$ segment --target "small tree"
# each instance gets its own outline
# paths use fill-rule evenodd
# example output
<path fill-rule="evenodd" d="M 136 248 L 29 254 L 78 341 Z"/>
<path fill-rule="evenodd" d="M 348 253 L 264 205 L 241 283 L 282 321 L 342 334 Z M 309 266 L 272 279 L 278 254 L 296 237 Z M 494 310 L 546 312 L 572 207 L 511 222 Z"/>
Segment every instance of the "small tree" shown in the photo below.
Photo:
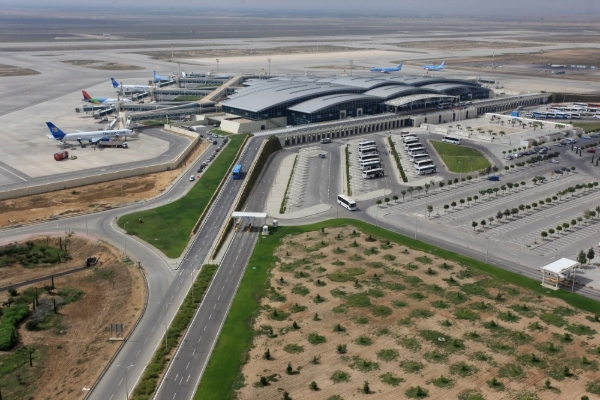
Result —
<path fill-rule="evenodd" d="M 478 225 L 479 224 L 475 221 L 472 222 L 473 231 L 475 231 L 475 230 Z"/>
<path fill-rule="evenodd" d="M 414 191 L 415 190 L 414 187 L 410 187 L 407 189 L 412 199 L 412 194 Z"/>
<path fill-rule="evenodd" d="M 474 197 L 473 195 L 473 198 L 476 202 L 478 200 L 479 196 L 475 195 Z"/>
<path fill-rule="evenodd" d="M 577 225 L 577 221 L 574 219 L 572 219 L 570 223 L 571 226 L 573 226 Z"/>
<path fill-rule="evenodd" d="M 494 219 L 493 215 L 492 217 L 491 215 L 489 218 L 488 216 L 488 220 L 491 226 L 492 222 L 493 224 Z"/>
<path fill-rule="evenodd" d="M 552 235 L 555 233 L 555 230 L 551 228 L 548 230 L 548 232 L 551 236 Z"/>
<path fill-rule="evenodd" d="M 595 253 L 593 249 L 593 248 L 588 249 L 587 258 L 589 260 L 590 264 L 591 262 L 595 257 Z"/>
<path fill-rule="evenodd" d="M 376 202 L 377 206 L 380 207 L 378 206 L 382 203 L 381 199 L 377 199 Z"/>
<path fill-rule="evenodd" d="M 385 197 L 384 201 L 387 203 L 389 203 L 390 199 L 389 197 Z"/>
<path fill-rule="evenodd" d="M 287 391 L 284 391 L 283 394 L 283 400 L 292 400 L 292 399 Z"/>
<path fill-rule="evenodd" d="M 500 211 L 498 211 L 496 215 L 496 218 L 499 222 L 503 217 L 504 216 L 503 213 Z"/>
<path fill-rule="evenodd" d="M 548 234 L 546 231 L 542 231 L 541 234 L 542 239 L 545 240 L 547 238 Z"/>
<path fill-rule="evenodd" d="M 268 348 L 264 353 L 264 358 L 268 360 L 272 359 L 271 358 L 270 350 Z"/>
<path fill-rule="evenodd" d="M 467 204 L 471 204 L 470 203 L 473 199 L 473 198 L 469 196 L 466 200 L 467 200 Z"/>
<path fill-rule="evenodd" d="M 405 194 L 408 192 L 406 190 L 402 190 L 401 192 L 402 196 L 402 200 L 404 201 Z"/>
<path fill-rule="evenodd" d="M 310 384 L 310 389 L 313 391 L 318 391 L 319 389 L 319 388 L 316 382 L 314 381 L 313 380 Z"/>
<path fill-rule="evenodd" d="M 486 221 L 484 220 L 483 219 L 480 223 L 480 225 L 484 227 L 486 225 Z"/>
<path fill-rule="evenodd" d="M 427 211 L 429 214 L 429 218 L 432 211 L 433 211 L 433 207 L 432 205 L 428 205 L 427 207 Z"/>
<path fill-rule="evenodd" d="M 455 207 L 457 203 L 454 201 L 451 203 L 451 205 L 454 210 L 454 206 Z"/>
<path fill-rule="evenodd" d="M 462 207 L 464 205 L 465 201 L 465 199 L 460 199 L 459 201 Z"/>
<path fill-rule="evenodd" d="M 363 387 L 363 391 L 365 394 L 369 394 L 370 392 L 369 382 L 368 381 L 364 381 Z"/>
<path fill-rule="evenodd" d="M 443 207 L 445 211 L 446 210 L 447 211 L 449 207 L 448 203 L 447 205 L 446 203 Z"/>
<path fill-rule="evenodd" d="M 397 202 L 398 198 L 398 197 L 399 196 L 395 195 L 391 198 L 393 198 L 394 202 Z"/>
<path fill-rule="evenodd" d="M 293 368 L 291 364 L 291 362 L 289 362 L 286 368 L 286 373 L 288 374 L 292 374 L 293 370 Z"/>
<path fill-rule="evenodd" d="M 266 386 L 268 385 L 268 381 L 266 377 L 262 376 L 260 378 L 260 383 L 262 386 Z"/>

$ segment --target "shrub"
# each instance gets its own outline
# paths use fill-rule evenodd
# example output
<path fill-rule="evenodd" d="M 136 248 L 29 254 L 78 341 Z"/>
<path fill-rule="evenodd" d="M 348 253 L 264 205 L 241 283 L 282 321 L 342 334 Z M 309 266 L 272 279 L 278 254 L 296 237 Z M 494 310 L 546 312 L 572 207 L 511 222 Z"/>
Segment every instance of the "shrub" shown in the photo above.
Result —
<path fill-rule="evenodd" d="M 288 344 L 282 349 L 285 351 L 291 354 L 296 354 L 300 353 L 304 351 L 304 347 L 296 344 Z"/>
<path fill-rule="evenodd" d="M 419 386 L 415 387 L 410 387 L 405 391 L 405 395 L 409 398 L 415 398 L 419 399 L 420 398 L 425 398 L 429 396 L 429 394 L 428 390 L 423 388 Z"/>
<path fill-rule="evenodd" d="M 349 382 L 350 380 L 350 374 L 346 372 L 338 370 L 332 374 L 330 378 L 334 383 Z"/>
<path fill-rule="evenodd" d="M 399 354 L 397 350 L 391 349 L 382 349 L 377 353 L 377 357 L 381 360 L 386 362 L 393 361 L 397 359 Z"/>
<path fill-rule="evenodd" d="M 369 346 L 373 344 L 372 340 L 368 337 L 360 335 L 355 341 L 356 344 L 362 346 Z"/>
<path fill-rule="evenodd" d="M 348 366 L 353 369 L 363 372 L 369 372 L 375 370 L 379 370 L 379 363 L 375 362 L 369 360 L 363 359 L 357 356 L 352 357 L 353 362 Z"/>
<path fill-rule="evenodd" d="M 321 344 L 326 342 L 326 338 L 316 333 L 310 333 L 308 337 L 308 342 L 314 345 L 316 345 Z"/>
<path fill-rule="evenodd" d="M 17 324 L 29 315 L 29 306 L 26 304 L 18 304 L 5 309 L 1 322 L 0 323 L 0 350 L 5 351 L 11 349 L 16 344 L 18 340 L 16 328 Z"/>
<path fill-rule="evenodd" d="M 411 360 L 405 360 L 400 363 L 400 367 L 402 368 L 405 373 L 418 373 L 421 369 L 425 368 L 423 364 L 417 361 Z"/>
<path fill-rule="evenodd" d="M 473 365 L 470 365 L 463 362 L 459 362 L 459 363 L 452 364 L 450 367 L 450 372 L 455 375 L 458 375 L 462 377 L 470 376 L 478 372 L 479 370 L 478 368 Z"/>
<path fill-rule="evenodd" d="M 382 382 L 395 387 L 397 386 L 404 381 L 404 379 L 396 376 L 390 372 L 380 375 L 380 378 L 381 382 Z"/>

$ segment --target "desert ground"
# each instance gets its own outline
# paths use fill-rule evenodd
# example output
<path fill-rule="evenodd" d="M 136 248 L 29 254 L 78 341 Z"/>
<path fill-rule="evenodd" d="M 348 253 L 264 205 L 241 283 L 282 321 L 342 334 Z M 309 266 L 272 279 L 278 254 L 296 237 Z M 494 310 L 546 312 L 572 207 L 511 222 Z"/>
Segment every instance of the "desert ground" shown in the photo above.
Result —
<path fill-rule="evenodd" d="M 82 399 L 88 392 L 84 389 L 92 386 L 108 361 L 120 346 L 121 341 L 109 341 L 109 324 L 122 322 L 125 336 L 130 332 L 143 310 L 146 296 L 146 287 L 141 271 L 130 261 L 124 261 L 121 253 L 104 243 L 72 235 L 68 239 L 68 250 L 71 260 L 55 266 L 45 265 L 24 268 L 20 265 L 3 266 L 0 285 L 24 281 L 84 265 L 86 257 L 96 256 L 100 260 L 96 266 L 84 271 L 61 277 L 54 278 L 54 289 L 50 292 L 45 291 L 44 286 L 50 285 L 50 281 L 18 288 L 18 295 L 13 297 L 25 296 L 37 286 L 40 303 L 47 299 L 63 299 L 66 304 L 58 306 L 58 314 L 49 313 L 35 331 L 27 329 L 27 318 L 18 328 L 19 344 L 9 352 L 0 352 L 0 365 L 17 367 L 2 375 L 2 393 L 6 398 L 65 399 Z M 56 237 L 27 238 L 33 243 L 46 244 L 58 248 L 60 239 Z M 28 358 L 15 362 L 14 358 L 33 350 L 33 367 L 29 367 Z M 8 292 L 2 292 L 0 299 L 4 304 L 9 298 Z M 62 244 L 67 237 L 61 237 Z"/>
<path fill-rule="evenodd" d="M 576 310 L 560 300 L 540 296 L 532 291 L 508 284 L 481 272 L 435 256 L 367 236 L 350 226 L 286 237 L 276 252 L 279 261 L 271 272 L 270 286 L 254 324 L 257 334 L 242 371 L 246 385 L 238 391 L 239 399 L 279 399 L 286 390 L 292 399 L 406 398 L 461 399 L 579 399 L 591 391 L 599 394 L 598 365 L 600 357 L 599 317 Z M 362 392 L 365 380 L 369 383 L 371 395 Z"/>

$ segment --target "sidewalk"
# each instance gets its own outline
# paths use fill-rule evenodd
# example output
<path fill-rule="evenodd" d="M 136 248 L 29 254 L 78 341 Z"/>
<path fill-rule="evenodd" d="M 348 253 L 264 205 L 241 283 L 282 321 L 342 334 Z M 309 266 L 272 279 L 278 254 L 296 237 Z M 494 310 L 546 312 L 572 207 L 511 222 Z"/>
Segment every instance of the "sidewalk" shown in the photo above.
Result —
<path fill-rule="evenodd" d="M 270 191 L 266 204 L 266 211 L 268 215 L 277 218 L 281 218 L 281 214 L 279 213 L 287 187 L 293 168 L 295 160 L 298 155 L 294 153 L 285 157 L 281 162 L 279 166 L 278 171 Z"/>

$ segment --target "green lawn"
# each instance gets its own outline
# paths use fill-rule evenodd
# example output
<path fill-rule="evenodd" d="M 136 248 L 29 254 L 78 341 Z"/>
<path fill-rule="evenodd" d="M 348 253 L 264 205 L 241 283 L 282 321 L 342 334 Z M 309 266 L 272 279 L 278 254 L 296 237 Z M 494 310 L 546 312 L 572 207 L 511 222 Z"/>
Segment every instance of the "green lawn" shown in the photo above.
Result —
<path fill-rule="evenodd" d="M 125 215 L 118 220 L 118 225 L 130 235 L 135 235 L 164 252 L 169 258 L 175 258 L 180 256 L 190 238 L 190 233 L 228 169 L 235 157 L 246 135 L 236 135 L 231 138 L 230 142 L 215 159 L 197 182 L 189 184 L 194 186 L 187 195 L 176 201 L 157 208 Z M 143 223 L 138 223 L 138 219 L 142 219 Z"/>
<path fill-rule="evenodd" d="M 209 131 L 215 134 L 226 136 L 233 135 L 229 132 L 228 132 L 218 129 L 213 129 Z"/>
<path fill-rule="evenodd" d="M 465 173 L 482 170 L 492 165 L 490 163 L 478 150 L 460 145 L 449 144 L 437 141 L 431 141 L 431 143 L 442 159 L 448 168 L 450 172 L 460 173 L 461 171 Z"/>
<path fill-rule="evenodd" d="M 541 287 L 540 281 L 527 278 L 453 252 L 445 250 L 411 238 L 397 234 L 361 221 L 346 219 L 337 219 L 306 226 L 280 227 L 268 237 L 260 237 L 253 252 L 226 320 L 194 398 L 196 400 L 219 400 L 232 398 L 234 388 L 241 387 L 244 383 L 240 378 L 241 366 L 252 343 L 253 333 L 252 321 L 259 308 L 259 302 L 264 293 L 269 271 L 275 261 L 274 252 L 285 235 L 303 233 L 319 229 L 347 225 L 351 225 L 364 232 L 380 239 L 385 239 L 470 267 L 483 271 L 500 280 L 532 290 L 541 295 L 560 298 L 572 306 L 593 313 L 600 309 L 600 302 L 563 290 L 549 291 Z"/>
<path fill-rule="evenodd" d="M 573 126 L 576 127 L 581 128 L 586 132 L 595 132 L 600 130 L 600 122 L 573 122 Z"/>

